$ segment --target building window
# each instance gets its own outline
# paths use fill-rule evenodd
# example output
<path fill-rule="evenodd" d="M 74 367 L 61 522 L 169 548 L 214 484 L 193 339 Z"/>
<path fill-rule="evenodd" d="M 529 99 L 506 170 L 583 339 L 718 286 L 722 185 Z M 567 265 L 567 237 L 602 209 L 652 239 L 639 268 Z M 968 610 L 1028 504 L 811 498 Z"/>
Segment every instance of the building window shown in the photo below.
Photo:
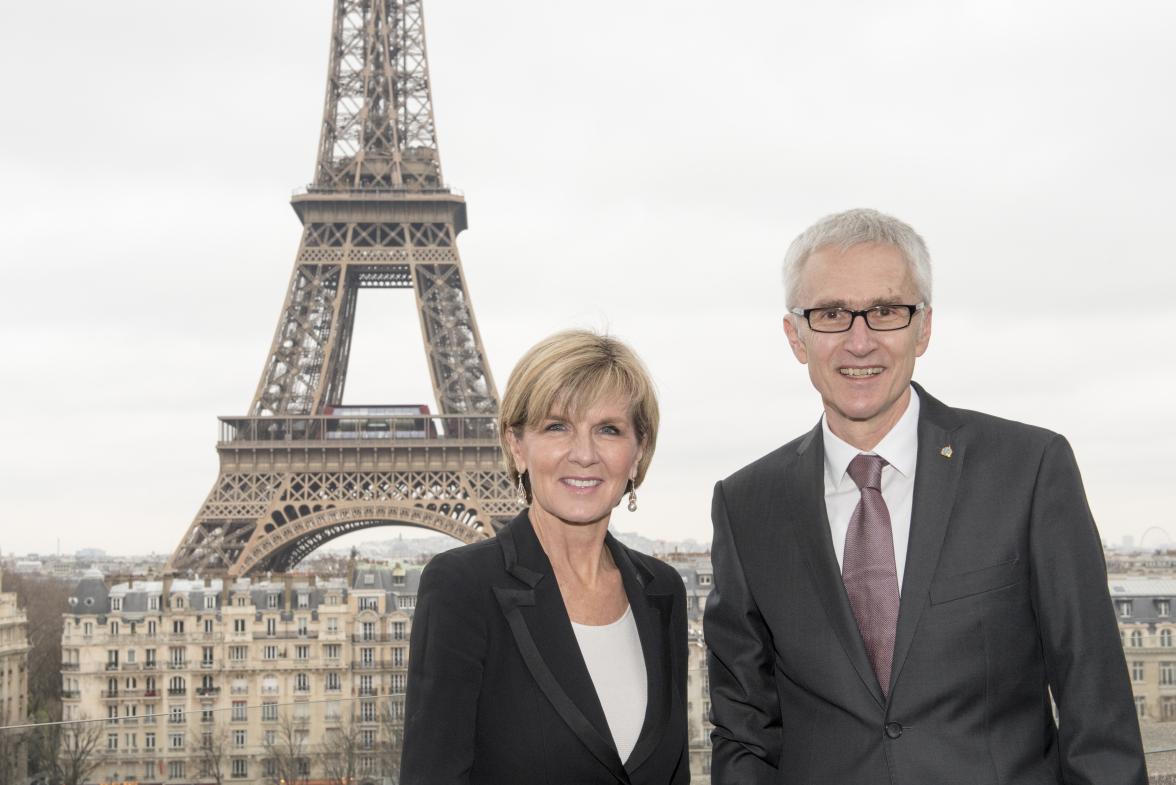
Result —
<path fill-rule="evenodd" d="M 1146 710 L 1146 698 L 1138 695 L 1135 700 L 1137 715 L 1139 718 L 1143 719 L 1147 717 Z"/>
<path fill-rule="evenodd" d="M 1142 647 L 1143 643 L 1142 636 L 1142 632 L 1139 630 L 1133 630 L 1130 637 L 1131 647 Z"/>
<path fill-rule="evenodd" d="M 324 656 L 328 659 L 338 659 L 340 656 L 341 648 L 339 644 L 326 644 L 324 648 Z"/>
<path fill-rule="evenodd" d="M 154 732 L 145 732 L 144 744 L 146 750 L 154 750 L 156 746 L 156 736 Z"/>
<path fill-rule="evenodd" d="M 248 775 L 248 763 L 246 758 L 233 758 L 232 763 L 231 776 L 234 778 L 246 778 Z"/>
<path fill-rule="evenodd" d="M 406 633 L 406 623 L 403 621 L 394 621 L 392 624 L 392 638 L 395 640 L 404 640 Z"/>
<path fill-rule="evenodd" d="M 699 586 L 708 586 L 712 585 L 712 574 L 698 573 L 698 582 Z"/>
<path fill-rule="evenodd" d="M 296 627 L 298 636 L 305 637 L 309 634 L 308 627 L 308 621 L 306 617 L 301 617 L 296 620 Z"/>
<path fill-rule="evenodd" d="M 1163 617 L 1170 617 L 1170 601 L 1166 599 L 1156 601 L 1156 611 L 1158 616 Z"/>
<path fill-rule="evenodd" d="M 213 634 L 213 620 L 211 618 L 203 620 L 203 630 L 206 635 L 210 635 Z"/>
<path fill-rule="evenodd" d="M 329 692 L 341 691 L 341 681 L 340 674 L 335 672 L 328 672 L 325 677 L 325 690 Z"/>
<path fill-rule="evenodd" d="M 270 660 L 278 659 L 278 650 L 277 646 L 271 645 L 266 645 L 263 650 L 263 659 Z"/>
<path fill-rule="evenodd" d="M 211 610 L 216 608 L 216 595 L 204 595 L 204 609 Z"/>
<path fill-rule="evenodd" d="M 361 597 L 358 599 L 359 611 L 367 610 L 378 611 L 378 597 Z"/>
<path fill-rule="evenodd" d="M 360 704 L 361 712 L 360 711 L 361 717 L 360 718 L 362 722 L 374 722 L 376 719 L 375 704 L 369 701 L 365 701 Z"/>
<path fill-rule="evenodd" d="M 233 646 L 229 648 L 229 659 L 232 661 L 243 661 L 247 659 L 248 646 Z"/>
<path fill-rule="evenodd" d="M 235 747 L 242 748 L 246 746 L 247 740 L 247 731 L 243 729 L 237 729 L 233 731 L 233 742 Z"/>
<path fill-rule="evenodd" d="M 213 665 L 214 661 L 214 647 L 202 647 L 202 666 L 209 667 Z"/>
<path fill-rule="evenodd" d="M 294 688 L 295 692 L 309 692 L 309 679 L 307 673 L 297 673 L 295 676 L 295 684 Z"/>
<path fill-rule="evenodd" d="M 302 609 L 309 608 L 309 594 L 306 592 L 299 592 L 297 596 L 297 607 Z"/>
<path fill-rule="evenodd" d="M 241 634 L 246 633 L 246 620 L 242 618 L 237 618 L 239 619 L 234 619 L 233 625 L 233 629 L 234 633 Z"/>
<path fill-rule="evenodd" d="M 247 718 L 247 701 L 232 701 L 232 712 L 231 717 L 232 721 L 245 721 Z"/>
<path fill-rule="evenodd" d="M 262 721 L 277 721 L 278 717 L 277 704 L 276 702 L 264 702 L 262 705 Z"/>
<path fill-rule="evenodd" d="M 169 710 L 169 723 L 178 724 L 185 722 L 185 711 L 183 706 L 171 706 Z"/>
<path fill-rule="evenodd" d="M 278 608 L 278 595 L 275 593 L 271 593 L 267 595 L 267 608 L 272 609 Z"/>
<path fill-rule="evenodd" d="M 272 637 L 277 634 L 276 625 L 276 619 L 272 618 L 266 618 L 266 635 Z"/>
<path fill-rule="evenodd" d="M 117 750 L 118 746 L 118 733 L 107 733 L 107 740 L 106 749 L 112 751 Z"/>
<path fill-rule="evenodd" d="M 152 637 L 156 636 L 157 632 L 157 623 L 154 621 L 147 621 L 147 636 Z"/>
<path fill-rule="evenodd" d="M 338 632 L 338 619 L 333 617 L 327 619 L 327 626 L 326 631 L 330 634 L 334 634 Z"/>
<path fill-rule="evenodd" d="M 273 694 L 278 692 L 278 680 L 276 676 L 272 675 L 267 675 L 263 677 L 262 684 L 262 693 L 267 694 Z"/>
<path fill-rule="evenodd" d="M 173 620 L 173 634 L 180 634 L 184 633 L 185 629 L 183 620 Z"/>
<path fill-rule="evenodd" d="M 405 692 L 405 682 L 406 678 L 404 673 L 393 673 L 391 676 L 391 692 L 397 694 Z"/>
<path fill-rule="evenodd" d="M 1172 685 L 1176 684 L 1176 663 L 1170 662 L 1160 662 L 1160 685 Z"/>
<path fill-rule="evenodd" d="M 169 736 L 169 748 L 173 750 L 180 750 L 184 748 L 184 739 L 185 737 L 183 733 L 171 733 Z"/>
<path fill-rule="evenodd" d="M 168 779 L 183 779 L 185 776 L 185 766 L 183 761 L 170 761 L 168 764 Z"/>
<path fill-rule="evenodd" d="M 1120 618 L 1130 618 L 1132 615 L 1132 606 L 1133 604 L 1131 600 L 1121 600 L 1117 602 L 1118 611 Z"/>
<path fill-rule="evenodd" d="M 310 647 L 307 645 L 298 645 L 295 647 L 296 653 L 296 658 L 300 660 L 308 660 L 310 657 Z"/>
<path fill-rule="evenodd" d="M 365 667 L 371 667 L 374 663 L 374 649 L 370 648 L 362 648 L 360 651 L 360 658 L 361 664 Z"/>
<path fill-rule="evenodd" d="M 404 663 L 404 655 L 405 649 L 402 647 L 397 647 L 392 650 L 393 660 L 393 667 L 403 667 Z"/>
<path fill-rule="evenodd" d="M 160 599 L 158 595 L 150 595 L 148 598 L 148 610 L 153 611 L 159 610 L 159 601 Z"/>
<path fill-rule="evenodd" d="M 1172 647 L 1173 643 L 1172 629 L 1162 629 L 1160 633 L 1160 645 L 1164 647 Z"/>
<path fill-rule="evenodd" d="M 1144 682 L 1144 663 L 1140 661 L 1134 661 L 1131 665 L 1132 680 L 1135 682 Z"/>

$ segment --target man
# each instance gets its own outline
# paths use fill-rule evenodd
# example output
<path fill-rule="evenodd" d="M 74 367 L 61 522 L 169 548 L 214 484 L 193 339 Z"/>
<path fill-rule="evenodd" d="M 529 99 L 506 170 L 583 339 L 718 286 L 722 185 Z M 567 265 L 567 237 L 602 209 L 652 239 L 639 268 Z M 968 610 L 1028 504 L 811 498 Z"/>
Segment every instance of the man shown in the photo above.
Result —
<path fill-rule="evenodd" d="M 946 406 L 911 382 L 915 361 L 927 349 L 932 327 L 930 261 L 923 241 L 908 225 L 872 210 L 854 210 L 824 218 L 793 241 L 785 260 L 787 339 L 823 401 L 824 417 L 812 431 L 717 483 L 713 503 L 715 584 L 705 611 L 714 730 L 712 780 L 717 785 L 1044 785 L 1144 785 L 1146 774 L 1132 696 L 1106 583 L 1101 547 L 1071 449 L 1061 436 L 1038 428 Z"/>

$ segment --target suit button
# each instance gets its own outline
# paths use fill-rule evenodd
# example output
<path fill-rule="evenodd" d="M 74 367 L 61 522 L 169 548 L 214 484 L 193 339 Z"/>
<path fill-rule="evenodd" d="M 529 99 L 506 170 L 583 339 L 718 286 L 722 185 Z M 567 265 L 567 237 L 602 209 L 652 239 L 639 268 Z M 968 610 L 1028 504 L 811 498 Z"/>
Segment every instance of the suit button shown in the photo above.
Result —
<path fill-rule="evenodd" d="M 887 737 L 891 739 L 897 739 L 901 737 L 903 733 L 903 726 L 897 722 L 890 722 L 885 725 L 884 731 Z"/>

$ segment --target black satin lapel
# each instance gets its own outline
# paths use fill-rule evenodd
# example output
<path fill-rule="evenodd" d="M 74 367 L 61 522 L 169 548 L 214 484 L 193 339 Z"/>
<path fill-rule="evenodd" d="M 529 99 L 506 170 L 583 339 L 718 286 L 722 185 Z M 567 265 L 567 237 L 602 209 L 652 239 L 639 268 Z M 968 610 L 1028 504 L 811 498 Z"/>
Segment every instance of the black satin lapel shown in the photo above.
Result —
<path fill-rule="evenodd" d="M 548 665 L 549 658 L 565 673 L 573 663 L 587 673 L 560 599 L 563 623 L 568 626 L 568 635 L 572 637 L 574 652 L 568 652 L 565 645 L 552 646 L 550 639 L 545 653 L 531 632 L 551 624 L 550 614 L 540 613 L 532 617 L 532 624 L 524 617 L 540 610 L 538 590 L 518 590 L 495 587 L 494 592 L 507 621 L 519 651 L 530 673 L 555 710 L 572 731 L 619 783 L 630 785 L 630 779 L 619 758 L 611 737 L 602 735 L 594 723 L 590 721 L 580 707 L 591 705 L 603 716 L 589 678 L 590 702 L 586 702 L 583 693 L 571 697 Z"/>
<path fill-rule="evenodd" d="M 786 471 L 783 484 L 787 502 L 779 507 L 791 517 L 822 604 L 846 654 L 864 685 L 880 708 L 885 702 L 867 653 L 846 593 L 833 546 L 824 498 L 824 456 L 822 431 L 818 424 Z"/>
<path fill-rule="evenodd" d="M 890 690 L 896 685 L 920 619 L 929 601 L 929 587 L 937 565 L 955 498 L 957 485 L 965 460 L 966 446 L 952 431 L 937 424 L 926 416 L 921 416 L 918 428 L 918 452 L 910 529 L 898 618 Z M 920 390 L 922 410 L 934 413 L 943 406 Z"/>
<path fill-rule="evenodd" d="M 652 753 L 660 743 L 669 715 L 669 706 L 676 663 L 671 661 L 672 654 L 668 636 L 673 598 L 672 594 L 655 593 L 652 587 L 653 577 L 634 564 L 626 550 L 609 535 L 607 543 L 621 573 L 624 586 L 639 634 L 647 676 L 647 692 L 646 713 L 637 743 L 624 764 L 627 771 L 635 771 Z"/>

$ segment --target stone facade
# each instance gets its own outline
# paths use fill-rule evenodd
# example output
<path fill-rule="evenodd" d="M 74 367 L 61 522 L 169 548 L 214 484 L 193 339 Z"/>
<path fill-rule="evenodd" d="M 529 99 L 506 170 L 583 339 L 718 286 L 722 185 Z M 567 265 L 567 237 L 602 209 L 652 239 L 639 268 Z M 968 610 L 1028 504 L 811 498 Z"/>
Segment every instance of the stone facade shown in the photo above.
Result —
<path fill-rule="evenodd" d="M 1113 579 L 1109 581 L 1109 588 L 1118 621 L 1132 687 L 1141 724 L 1152 721 L 1166 722 L 1176 720 L 1176 614 L 1176 580 L 1153 578 L 1139 579 Z"/>
<path fill-rule="evenodd" d="M 10 726 L 24 724 L 27 720 L 28 692 L 28 628 L 26 614 L 18 607 L 16 594 L 11 593 L 0 593 L 0 726 Z M 11 774 L 14 781 L 21 781 L 25 775 L 26 749 L 20 735 L 15 732 L 0 731 L 0 753 L 5 759 L 0 761 L 0 766 L 12 767 L 5 774 Z"/>
<path fill-rule="evenodd" d="M 66 616 L 63 640 L 63 719 L 102 719 L 101 764 L 93 776 L 94 782 L 187 783 L 215 781 L 218 770 L 224 783 L 338 782 L 338 768 L 348 769 L 356 785 L 386 781 L 398 765 L 411 620 L 420 567 L 356 567 L 350 579 L 287 575 L 278 580 L 166 580 L 108 584 L 96 571 L 81 579 Z"/>

